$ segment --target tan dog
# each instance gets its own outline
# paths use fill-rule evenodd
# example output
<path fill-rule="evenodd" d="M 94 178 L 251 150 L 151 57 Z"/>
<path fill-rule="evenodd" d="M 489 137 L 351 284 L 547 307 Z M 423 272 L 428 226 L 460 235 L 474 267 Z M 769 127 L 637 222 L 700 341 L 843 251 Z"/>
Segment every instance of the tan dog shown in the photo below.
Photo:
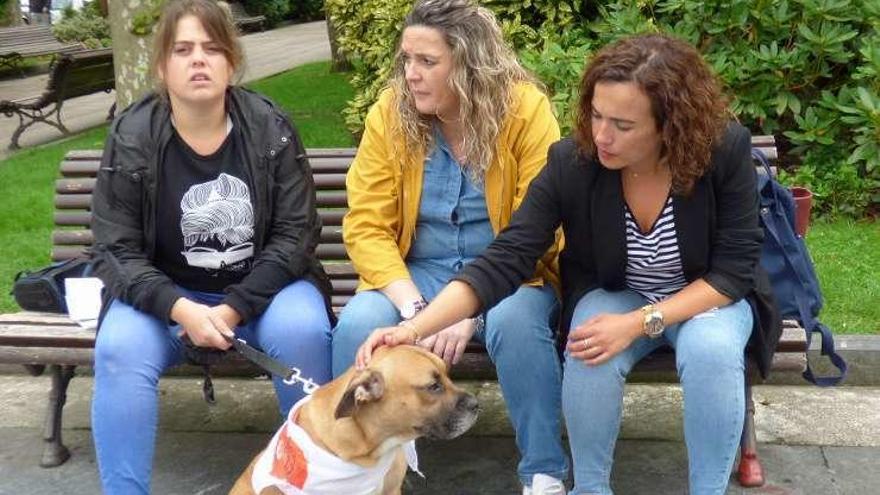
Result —
<path fill-rule="evenodd" d="M 267 478 L 285 480 L 262 489 L 260 495 L 295 493 L 342 493 L 340 482 L 356 485 L 356 490 L 346 488 L 344 493 L 399 494 L 406 471 L 403 445 L 420 436 L 449 439 L 459 436 L 473 425 L 478 415 L 478 403 L 474 396 L 456 387 L 448 377 L 445 363 L 432 353 L 413 345 L 377 348 L 368 368 L 360 371 L 350 368 L 346 373 L 317 390 L 308 401 L 292 413 L 267 448 L 257 456 L 237 481 L 230 493 L 234 495 L 254 494 L 254 480 L 264 487 Z M 298 447 L 304 433 L 317 448 L 312 451 Z M 361 473 L 358 469 L 364 469 L 372 474 Z"/>

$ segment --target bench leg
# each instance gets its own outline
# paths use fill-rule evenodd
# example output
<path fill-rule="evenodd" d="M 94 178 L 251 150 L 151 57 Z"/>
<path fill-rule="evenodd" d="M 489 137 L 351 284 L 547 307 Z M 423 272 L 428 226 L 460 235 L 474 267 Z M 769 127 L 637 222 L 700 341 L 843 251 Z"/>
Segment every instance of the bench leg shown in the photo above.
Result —
<path fill-rule="evenodd" d="M 52 387 L 49 394 L 48 408 L 46 418 L 43 436 L 45 443 L 40 465 L 45 468 L 58 466 L 64 463 L 70 456 L 69 450 L 62 443 L 62 416 L 66 398 L 67 387 L 74 374 L 75 366 L 69 365 L 51 365 L 50 370 L 52 377 Z"/>
<path fill-rule="evenodd" d="M 746 408 L 744 426 L 741 441 L 740 460 L 738 468 L 738 480 L 740 485 L 744 487 L 756 487 L 764 485 L 765 481 L 763 469 L 758 456 L 754 417 L 755 409 L 752 394 L 752 388 L 747 376 L 745 383 Z"/>
<path fill-rule="evenodd" d="M 27 365 L 23 365 L 29 374 L 34 377 L 41 376 L 45 369 L 45 365 L 37 365 L 29 364 Z"/>
<path fill-rule="evenodd" d="M 64 134 L 69 134 L 69 130 L 61 123 L 59 110 L 60 106 L 56 106 L 52 111 L 45 113 L 38 109 L 30 110 L 19 108 L 12 110 L 19 115 L 20 124 L 18 128 L 14 131 L 9 148 L 11 150 L 16 150 L 20 148 L 18 141 L 23 132 L 31 126 L 37 123 L 42 122 L 52 126 L 56 128 Z M 56 117 L 57 123 L 49 119 L 57 113 Z"/>

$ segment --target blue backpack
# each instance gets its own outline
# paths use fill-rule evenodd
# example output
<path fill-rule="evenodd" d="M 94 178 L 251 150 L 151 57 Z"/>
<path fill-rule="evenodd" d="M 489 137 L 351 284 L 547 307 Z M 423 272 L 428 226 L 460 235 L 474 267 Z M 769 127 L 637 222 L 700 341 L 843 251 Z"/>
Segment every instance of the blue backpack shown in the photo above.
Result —
<path fill-rule="evenodd" d="M 839 384 L 847 374 L 847 363 L 835 352 L 833 337 L 830 329 L 818 321 L 817 317 L 823 305 L 823 299 L 812 261 L 804 241 L 795 231 L 795 203 L 790 191 L 774 179 L 766 157 L 759 149 L 752 149 L 752 158 L 762 165 L 766 173 L 759 174 L 757 184 L 760 201 L 760 220 L 764 233 L 764 238 L 760 264 L 768 274 L 782 319 L 796 319 L 806 331 L 806 340 L 808 349 L 814 332 L 821 334 L 821 354 L 829 357 L 830 361 L 839 371 L 839 375 L 822 377 L 815 376 L 808 363 L 803 375 L 805 379 L 819 386 L 831 386 Z"/>

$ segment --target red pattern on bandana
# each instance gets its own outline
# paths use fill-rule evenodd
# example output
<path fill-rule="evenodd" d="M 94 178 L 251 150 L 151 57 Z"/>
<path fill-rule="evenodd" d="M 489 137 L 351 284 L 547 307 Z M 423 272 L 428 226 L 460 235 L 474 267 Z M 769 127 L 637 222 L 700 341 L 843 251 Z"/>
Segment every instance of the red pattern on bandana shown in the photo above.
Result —
<path fill-rule="evenodd" d="M 285 480 L 291 485 L 302 490 L 308 477 L 308 468 L 307 461 L 303 452 L 298 445 L 289 438 L 287 434 L 287 425 L 285 424 L 282 428 L 276 448 L 271 471 L 271 475 L 277 478 Z"/>

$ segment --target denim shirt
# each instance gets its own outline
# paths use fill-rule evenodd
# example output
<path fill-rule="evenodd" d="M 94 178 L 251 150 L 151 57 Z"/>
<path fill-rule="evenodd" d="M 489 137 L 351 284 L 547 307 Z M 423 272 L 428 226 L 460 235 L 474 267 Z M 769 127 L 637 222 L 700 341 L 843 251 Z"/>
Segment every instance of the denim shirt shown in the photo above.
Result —
<path fill-rule="evenodd" d="M 475 184 L 466 170 L 455 160 L 439 129 L 435 129 L 435 146 L 426 159 L 420 206 L 413 243 L 406 260 L 409 271 L 421 271 L 419 279 L 430 279 L 431 288 L 422 288 L 424 297 L 430 299 L 465 265 L 482 253 L 495 237 L 489 218 L 485 197 L 481 184 Z"/>

